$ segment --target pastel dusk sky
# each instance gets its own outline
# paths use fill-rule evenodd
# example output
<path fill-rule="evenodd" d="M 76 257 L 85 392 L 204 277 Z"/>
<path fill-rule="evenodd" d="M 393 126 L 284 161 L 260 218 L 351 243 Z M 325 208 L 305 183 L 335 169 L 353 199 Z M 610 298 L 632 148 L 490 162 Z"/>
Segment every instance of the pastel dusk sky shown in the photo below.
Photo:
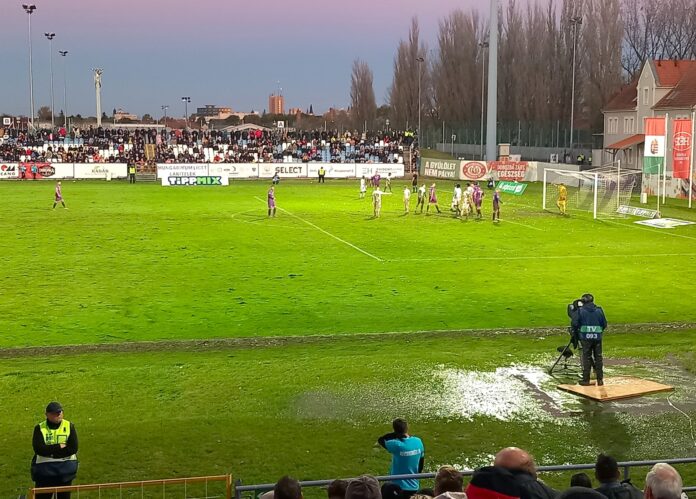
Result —
<path fill-rule="evenodd" d="M 102 107 L 109 115 L 114 107 L 135 113 L 162 116 L 161 105 L 169 105 L 169 116 L 184 114 L 181 96 L 191 96 L 190 112 L 206 104 L 232 107 L 235 111 L 266 110 L 269 95 L 281 88 L 288 107 L 308 108 L 311 103 L 316 112 L 348 105 L 352 60 L 364 59 L 373 70 L 377 103 L 384 103 L 392 77 L 394 56 L 399 39 L 406 38 L 411 17 L 418 16 L 424 40 L 433 49 L 439 20 L 456 8 L 480 10 L 487 18 L 489 0 L 285 0 L 34 0 L 37 10 L 31 15 L 35 106 L 50 105 L 49 43 L 43 33 L 54 32 L 53 57 L 56 114 L 63 108 L 63 62 L 67 77 L 67 107 L 70 114 L 95 115 L 95 101 L 91 67 L 103 67 Z M 3 71 L 0 98 L 0 113 L 29 114 L 28 24 L 21 0 L 0 0 L 0 60 Z M 57 54 L 59 50 L 70 51 L 66 59 Z"/>

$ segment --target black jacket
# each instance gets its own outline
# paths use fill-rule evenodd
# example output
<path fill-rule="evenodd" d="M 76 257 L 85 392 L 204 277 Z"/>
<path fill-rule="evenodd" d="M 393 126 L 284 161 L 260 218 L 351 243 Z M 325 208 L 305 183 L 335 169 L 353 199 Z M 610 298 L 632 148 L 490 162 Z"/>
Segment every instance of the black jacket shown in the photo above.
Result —
<path fill-rule="evenodd" d="M 70 435 L 66 443 L 66 447 L 61 449 L 59 444 L 50 445 L 46 445 L 42 434 L 39 425 L 37 424 L 34 429 L 32 441 L 33 450 L 35 454 L 45 457 L 49 457 L 58 459 L 67 457 L 77 453 L 78 449 L 78 437 L 73 423 L 71 421 L 70 426 Z M 52 429 L 56 429 L 61 425 L 47 422 L 48 427 Z"/>
<path fill-rule="evenodd" d="M 638 489 L 630 483 L 610 482 L 612 483 L 603 483 L 597 488 L 595 490 L 603 494 L 609 499 L 642 499 L 644 496 L 643 492 Z"/>
<path fill-rule="evenodd" d="M 557 499 L 559 492 L 538 480 L 532 475 L 525 471 L 519 470 L 509 470 L 513 475 L 517 483 L 522 491 L 520 499 Z"/>
<path fill-rule="evenodd" d="M 593 303 L 588 303 L 581 307 L 580 308 L 578 314 L 572 318 L 572 327 L 574 330 L 578 330 L 583 326 L 601 326 L 603 331 L 607 329 L 607 321 L 602 308 L 597 306 Z"/>

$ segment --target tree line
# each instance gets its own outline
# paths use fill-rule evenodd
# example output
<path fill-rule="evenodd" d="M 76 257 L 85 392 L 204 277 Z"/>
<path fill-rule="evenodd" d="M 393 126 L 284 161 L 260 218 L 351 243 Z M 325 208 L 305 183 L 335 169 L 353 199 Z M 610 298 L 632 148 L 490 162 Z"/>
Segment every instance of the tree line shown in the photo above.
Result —
<path fill-rule="evenodd" d="M 498 97 L 498 119 L 500 123 L 533 123 L 541 125 L 569 122 L 572 94 L 573 53 L 575 48 L 575 127 L 597 132 L 602 130 L 602 109 L 613 95 L 637 76 L 647 59 L 696 59 L 696 0 L 542 0 L 525 4 L 517 0 L 501 0 L 499 20 Z M 456 9 L 440 20 L 436 39 L 432 47 L 422 38 L 417 17 L 411 20 L 407 37 L 398 42 L 393 64 L 393 80 L 388 92 L 387 102 L 391 127 L 417 129 L 419 109 L 423 126 L 436 126 L 443 122 L 453 125 L 474 126 L 480 124 L 484 83 L 482 77 L 488 69 L 488 20 L 478 11 Z M 356 127 L 386 125 L 379 121 L 372 83 L 372 71 L 364 61 L 355 60 L 351 78 L 351 116 Z"/>

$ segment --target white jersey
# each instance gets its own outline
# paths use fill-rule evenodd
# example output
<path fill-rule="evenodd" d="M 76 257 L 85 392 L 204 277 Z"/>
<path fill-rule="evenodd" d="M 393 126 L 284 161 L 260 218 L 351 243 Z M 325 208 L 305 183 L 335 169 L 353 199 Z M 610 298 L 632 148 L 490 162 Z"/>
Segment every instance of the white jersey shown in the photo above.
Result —
<path fill-rule="evenodd" d="M 422 186 L 418 188 L 418 198 L 420 199 L 424 199 L 426 194 L 426 190 L 425 186 Z"/>
<path fill-rule="evenodd" d="M 366 180 L 363 178 L 361 178 L 360 181 L 360 192 L 366 192 L 367 189 L 366 184 Z"/>
<path fill-rule="evenodd" d="M 405 188 L 403 192 L 403 197 L 404 201 L 410 201 L 411 191 L 409 188 Z"/>
<path fill-rule="evenodd" d="M 373 202 L 374 206 L 381 205 L 381 201 L 383 193 L 381 190 L 377 189 L 372 194 Z"/>
<path fill-rule="evenodd" d="M 462 189 L 459 187 L 455 187 L 454 192 L 454 198 L 458 203 L 462 198 Z"/>

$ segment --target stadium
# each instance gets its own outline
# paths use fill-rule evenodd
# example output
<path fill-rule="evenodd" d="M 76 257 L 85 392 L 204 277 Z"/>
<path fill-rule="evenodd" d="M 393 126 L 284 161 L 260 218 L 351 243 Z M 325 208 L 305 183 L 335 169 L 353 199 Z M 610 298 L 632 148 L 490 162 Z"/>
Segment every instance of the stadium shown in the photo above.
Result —
<path fill-rule="evenodd" d="M 598 91 L 593 81 L 590 32 L 572 43 L 583 43 L 572 88 L 556 106 L 570 128 L 564 132 L 556 118 L 530 117 L 527 127 L 505 103 L 510 30 L 489 30 L 489 22 L 509 28 L 516 7 L 503 0 L 454 5 L 442 0 L 432 30 L 465 29 L 457 19 L 480 12 L 485 45 L 474 39 L 480 89 L 470 89 L 477 104 L 448 125 L 443 118 L 457 103 L 441 104 L 447 37 L 412 61 L 408 93 L 399 85 L 402 41 L 394 59 L 394 77 L 385 106 L 367 105 L 359 88 L 370 68 L 357 60 L 352 69 L 350 109 L 341 111 L 284 113 L 283 92 L 273 90 L 266 112 L 237 117 L 229 108 L 207 106 L 189 114 L 190 97 L 182 97 L 183 120 L 163 112 L 162 120 L 131 118 L 105 90 L 118 84 L 117 71 L 88 70 L 90 96 L 68 94 L 67 83 L 50 73 L 51 106 L 35 110 L 31 23 L 46 29 L 49 5 L 14 5 L 11 23 L 29 20 L 29 47 L 15 40 L 17 71 L 29 70 L 16 91 L 24 99 L 1 98 L 0 179 L 3 262 L 0 320 L 0 397 L 7 411 L 0 497 L 118 497 L 311 499 L 506 498 L 537 499 L 623 498 L 678 499 L 696 489 L 696 313 L 693 303 L 696 266 L 692 136 L 696 106 L 696 48 L 678 58 L 646 53 L 640 65 Z M 599 30 L 599 0 L 588 0 L 568 19 L 568 2 L 554 2 L 560 30 Z M 96 95 L 97 111 L 93 119 L 69 112 L 61 91 L 92 112 Z M 393 446 L 416 438 L 423 446 L 398 453 Z M 588 317 L 596 309 L 607 316 L 599 330 Z M 102 122 L 102 97 L 115 112 Z M 585 472 L 589 482 L 581 487 L 576 473 Z"/>

